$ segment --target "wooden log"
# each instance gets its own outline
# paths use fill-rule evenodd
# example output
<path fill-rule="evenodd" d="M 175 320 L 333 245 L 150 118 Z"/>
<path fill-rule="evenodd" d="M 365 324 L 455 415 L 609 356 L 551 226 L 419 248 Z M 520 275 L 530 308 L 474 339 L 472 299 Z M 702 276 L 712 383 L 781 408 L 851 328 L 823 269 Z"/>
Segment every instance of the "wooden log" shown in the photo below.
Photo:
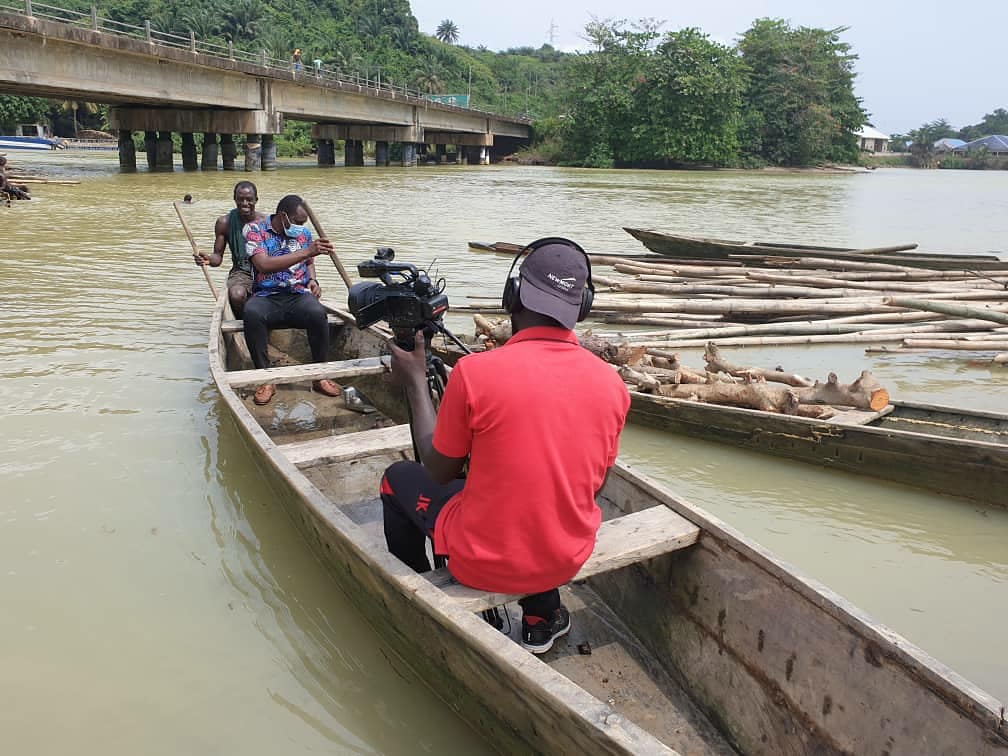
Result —
<path fill-rule="evenodd" d="M 817 288 L 843 288 L 885 291 L 929 292 L 934 290 L 979 289 L 992 289 L 1004 292 L 1004 288 L 998 281 L 986 281 L 975 279 L 966 279 L 959 281 L 922 282 L 878 281 L 855 281 L 827 277 L 805 276 L 792 276 L 776 273 L 768 273 L 761 271 L 746 271 L 746 277 L 751 280 L 775 284 L 800 285 Z"/>
<path fill-rule="evenodd" d="M 588 333 L 579 337 L 580 345 L 605 361 L 618 366 L 638 364 L 646 354 L 644 347 L 632 346 L 625 343 L 615 343 L 594 334 Z"/>
<path fill-rule="evenodd" d="M 737 384 L 722 382 L 715 382 L 702 385 L 663 385 L 657 390 L 661 395 L 675 398 L 686 399 L 787 414 L 796 414 L 800 403 L 793 389 L 761 383 L 745 383 Z"/>
<path fill-rule="evenodd" d="M 1008 365 L 1008 352 L 1004 352 L 994 356 L 991 363 L 998 364 L 1003 364 Z"/>
<path fill-rule="evenodd" d="M 795 388 L 794 391 L 801 404 L 820 404 L 850 406 L 860 409 L 878 411 L 889 405 L 889 392 L 879 384 L 870 371 L 864 370 L 856 381 L 848 385 L 840 384 L 836 373 L 830 373 L 825 384 L 817 381 L 813 386 L 804 388 Z"/>
<path fill-rule="evenodd" d="M 512 329 L 511 322 L 509 318 L 500 319 L 491 321 L 481 315 L 474 315 L 473 318 L 477 337 L 482 336 L 486 337 L 488 349 L 503 345 L 512 337 Z"/>
<path fill-rule="evenodd" d="M 999 341 L 951 339 L 946 340 L 905 338 L 901 343 L 908 348 L 966 351 L 999 351 L 1008 350 L 1008 339 Z"/>
<path fill-rule="evenodd" d="M 887 306 L 921 310 L 966 318 L 972 318 L 990 320 L 997 323 L 1008 324 L 1008 313 L 1000 312 L 991 309 L 972 307 L 944 302 L 938 302 L 907 298 L 892 298 L 884 298 L 884 302 Z"/>
<path fill-rule="evenodd" d="M 704 358 L 708 371 L 713 373 L 724 372 L 734 376 L 741 376 L 760 379 L 771 382 L 782 383 L 796 387 L 806 387 L 815 385 L 812 380 L 796 374 L 786 373 L 779 369 L 767 369 L 751 367 L 740 367 L 727 362 L 721 354 L 719 349 L 712 341 L 705 346 Z"/>
<path fill-rule="evenodd" d="M 636 370 L 625 365 L 618 367 L 618 373 L 625 383 L 629 383 L 644 393 L 657 393 L 661 387 L 661 381 L 655 376 Z"/>

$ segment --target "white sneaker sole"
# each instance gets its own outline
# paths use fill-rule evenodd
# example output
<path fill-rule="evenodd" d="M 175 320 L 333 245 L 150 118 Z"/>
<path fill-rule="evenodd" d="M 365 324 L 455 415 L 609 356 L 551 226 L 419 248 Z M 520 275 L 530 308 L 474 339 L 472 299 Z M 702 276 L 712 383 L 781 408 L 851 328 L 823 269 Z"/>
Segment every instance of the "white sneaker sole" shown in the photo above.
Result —
<path fill-rule="evenodd" d="M 555 633 L 546 644 L 540 645 L 534 645 L 528 644 L 523 640 L 521 644 L 524 649 L 536 655 L 539 655 L 548 652 L 552 648 L 555 640 L 568 634 L 571 628 L 572 622 L 569 620 L 566 627 Z"/>

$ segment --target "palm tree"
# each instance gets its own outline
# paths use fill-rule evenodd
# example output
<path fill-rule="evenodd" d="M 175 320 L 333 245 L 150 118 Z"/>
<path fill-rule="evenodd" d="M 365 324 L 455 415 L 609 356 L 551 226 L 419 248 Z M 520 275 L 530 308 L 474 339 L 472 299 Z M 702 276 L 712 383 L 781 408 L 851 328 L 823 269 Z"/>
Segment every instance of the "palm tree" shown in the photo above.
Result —
<path fill-rule="evenodd" d="M 440 94 L 445 92 L 445 88 L 444 83 L 441 77 L 442 72 L 441 67 L 437 60 L 430 56 L 426 56 L 418 61 L 418 65 L 413 74 L 412 83 L 417 89 L 432 94 Z"/>
<path fill-rule="evenodd" d="M 250 40 L 256 36 L 261 21 L 264 15 L 264 11 L 261 0 L 238 0 L 227 12 L 225 18 L 225 27 L 233 40 L 238 41 L 243 39 Z"/>
<path fill-rule="evenodd" d="M 438 26 L 435 33 L 435 37 L 446 44 L 455 44 L 459 38 L 459 30 L 456 24 L 451 19 L 444 19 Z"/>
<path fill-rule="evenodd" d="M 216 35 L 221 23 L 218 13 L 214 9 L 204 7 L 199 9 L 195 8 L 190 9 L 180 16 L 179 22 L 187 32 L 193 32 L 196 38 L 200 40 L 208 40 Z"/>
<path fill-rule="evenodd" d="M 74 137 L 77 138 L 79 125 L 77 116 L 79 108 L 83 107 L 86 113 L 91 114 L 98 112 L 99 108 L 97 104 L 90 102 L 82 102 L 74 100 L 63 100 L 60 105 L 60 109 L 65 112 L 72 111 L 73 115 Z"/>
<path fill-rule="evenodd" d="M 386 27 L 380 18 L 376 16 L 363 16 L 358 19 L 358 32 L 367 49 L 373 49 L 376 42 L 386 31 Z"/>
<path fill-rule="evenodd" d="M 393 26 L 390 31 L 390 36 L 392 41 L 395 46 L 408 53 L 412 53 L 415 48 L 416 38 L 414 32 L 406 26 Z"/>

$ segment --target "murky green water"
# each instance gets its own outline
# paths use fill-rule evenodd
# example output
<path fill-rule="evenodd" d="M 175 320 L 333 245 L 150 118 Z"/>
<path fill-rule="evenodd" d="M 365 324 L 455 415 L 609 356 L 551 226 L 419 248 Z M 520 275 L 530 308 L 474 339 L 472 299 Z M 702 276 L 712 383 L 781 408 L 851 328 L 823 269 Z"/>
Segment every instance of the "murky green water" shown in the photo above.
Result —
<path fill-rule="evenodd" d="M 477 752 L 491 749 L 381 648 L 311 555 L 255 467 L 209 381 L 204 348 L 211 300 L 170 203 L 189 191 L 198 198 L 188 217 L 209 249 L 213 218 L 230 207 L 231 187 L 246 174 L 117 174 L 114 155 L 15 155 L 15 164 L 85 181 L 79 186 L 36 186 L 37 201 L 0 209 L 4 246 L 0 261 L 0 465 L 4 493 L 0 497 L 0 730 L 5 751 L 133 753 Z M 402 259 L 437 264 L 453 298 L 499 291 L 509 260 L 468 255 L 466 240 L 519 240 L 558 233 L 580 239 L 591 252 L 638 251 L 621 225 L 639 225 L 734 237 L 754 236 L 876 246 L 916 240 L 929 250 L 981 251 L 1003 248 L 1008 237 L 1008 173 L 878 171 L 870 175 L 601 172 L 522 168 L 317 169 L 307 164 L 253 177 L 266 209 L 292 190 L 309 198 L 348 267 L 381 244 L 394 246 Z M 1003 627 L 1008 623 L 1008 514 L 917 491 L 634 428 L 625 433 L 624 456 L 851 600 L 990 692 L 1008 699 Z M 869 358 L 857 347 L 766 347 L 745 350 L 746 361 L 780 364 L 803 374 L 875 372 L 896 397 L 1008 412 L 1008 372 L 916 355 Z M 343 299 L 335 270 L 318 264 L 324 286 L 333 299 Z"/>

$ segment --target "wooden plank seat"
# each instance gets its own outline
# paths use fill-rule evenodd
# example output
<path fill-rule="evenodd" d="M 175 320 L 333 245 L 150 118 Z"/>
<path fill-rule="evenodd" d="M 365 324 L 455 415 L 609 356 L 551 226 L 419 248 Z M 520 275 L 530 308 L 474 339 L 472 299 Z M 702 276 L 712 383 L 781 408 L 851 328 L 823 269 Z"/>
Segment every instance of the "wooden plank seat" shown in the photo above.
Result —
<path fill-rule="evenodd" d="M 412 449 L 412 442 L 409 424 L 398 425 L 279 445 L 279 449 L 289 460 L 302 469 L 319 465 L 342 462 L 359 457 L 387 453 L 408 451 Z"/>
<path fill-rule="evenodd" d="M 235 371 L 227 373 L 227 380 L 230 386 L 237 388 L 272 383 L 291 383 L 312 380 L 329 379 L 336 380 L 360 376 L 380 374 L 387 371 L 378 357 L 330 362 L 302 364 L 262 369 Z"/>
<path fill-rule="evenodd" d="M 221 324 L 221 331 L 224 333 L 238 333 L 243 332 L 244 324 L 242 319 L 232 320 L 223 320 Z M 335 325 L 343 325 L 346 321 L 337 315 L 329 314 L 327 317 L 330 326 Z M 281 326 L 270 330 L 282 330 L 287 328 L 291 328 L 294 326 Z"/>
<path fill-rule="evenodd" d="M 701 529 L 665 506 L 660 505 L 603 522 L 598 532 L 595 547 L 591 556 L 571 582 L 577 581 L 690 546 L 697 541 Z M 482 591 L 457 583 L 446 567 L 423 574 L 456 603 L 473 612 L 480 611 L 520 599 L 522 595 Z"/>

